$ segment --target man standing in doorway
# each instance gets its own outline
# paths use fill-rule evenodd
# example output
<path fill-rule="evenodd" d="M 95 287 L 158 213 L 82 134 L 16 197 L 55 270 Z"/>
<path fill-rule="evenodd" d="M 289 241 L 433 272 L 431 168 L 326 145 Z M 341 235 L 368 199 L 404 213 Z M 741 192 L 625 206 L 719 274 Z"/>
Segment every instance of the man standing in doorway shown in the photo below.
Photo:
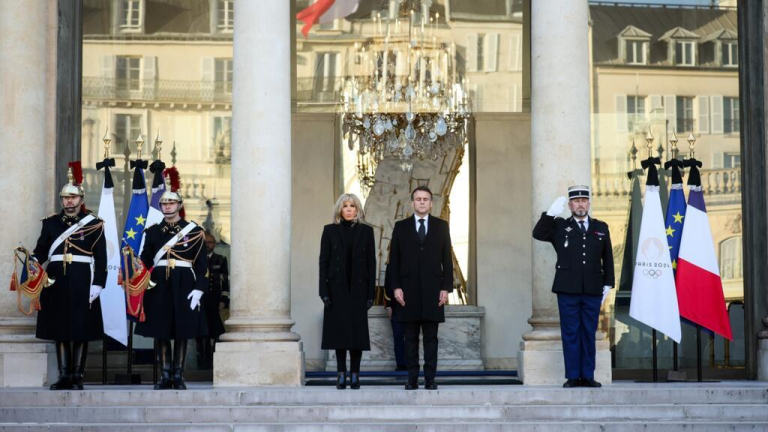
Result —
<path fill-rule="evenodd" d="M 590 205 L 590 191 L 588 186 L 570 186 L 568 190 L 568 199 L 562 196 L 557 199 L 546 213 L 542 214 L 533 231 L 533 238 L 551 243 L 557 254 L 556 271 L 552 291 L 557 294 L 564 356 L 566 381 L 562 387 L 601 387 L 600 383 L 594 380 L 595 360 L 595 337 L 601 305 L 614 285 L 613 255 L 609 230 L 606 223 L 588 216 Z M 566 200 L 572 215 L 566 219 L 558 217 L 564 210 Z"/>
<path fill-rule="evenodd" d="M 418 388 L 419 362 L 419 333 L 423 334 L 425 388 L 429 390 L 437 390 L 435 381 L 438 345 L 438 324 L 445 321 L 444 314 L 444 306 L 448 300 L 448 295 L 453 289 L 453 273 L 452 250 L 449 227 L 447 222 L 429 214 L 432 208 L 432 194 L 427 186 L 419 186 L 411 193 L 413 216 L 397 222 L 394 227 L 390 244 L 390 274 L 393 282 L 388 284 L 389 297 L 394 298 L 393 307 L 393 320 L 403 323 L 408 379 L 405 390 L 414 390 Z"/>

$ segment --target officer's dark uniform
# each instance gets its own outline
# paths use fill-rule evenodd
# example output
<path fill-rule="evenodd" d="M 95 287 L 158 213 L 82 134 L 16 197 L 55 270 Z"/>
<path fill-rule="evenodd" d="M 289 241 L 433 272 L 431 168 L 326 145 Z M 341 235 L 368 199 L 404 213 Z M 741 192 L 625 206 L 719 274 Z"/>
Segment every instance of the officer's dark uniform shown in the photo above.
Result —
<path fill-rule="evenodd" d="M 566 219 L 550 216 L 543 212 L 533 231 L 533 236 L 536 240 L 551 242 L 557 254 L 556 272 L 552 291 L 558 295 L 558 301 L 566 375 L 567 379 L 593 380 L 595 365 L 595 337 L 604 286 L 614 286 L 614 270 L 612 249 L 608 225 L 600 220 L 589 218 L 585 233 L 573 216 Z"/>
<path fill-rule="evenodd" d="M 203 296 L 202 301 L 204 305 L 208 329 L 208 337 L 197 337 L 196 344 L 198 360 L 198 367 L 203 368 L 212 368 L 213 355 L 213 342 L 218 340 L 221 335 L 226 331 L 219 310 L 219 304 L 224 303 L 225 308 L 229 307 L 229 291 L 228 268 L 227 258 L 214 252 L 208 254 L 209 285 L 208 292 Z"/>
<path fill-rule="evenodd" d="M 143 299 L 146 321 L 136 324 L 135 334 L 155 338 L 161 366 L 161 387 L 165 388 L 170 379 L 170 340 L 174 339 L 173 368 L 173 381 L 175 388 L 186 389 L 183 376 L 188 339 L 208 335 L 204 309 L 205 305 L 201 304 L 200 308 L 191 309 L 189 295 L 194 290 L 199 290 L 205 293 L 208 288 L 207 272 L 208 268 L 204 242 L 204 231 L 197 225 L 188 234 L 179 239 L 178 234 L 190 223 L 182 219 L 175 223 L 164 220 L 145 229 L 145 241 L 141 259 L 147 268 L 152 268 L 152 281 L 157 284 L 146 292 Z M 165 253 L 159 263 L 154 264 L 154 256 L 175 236 L 176 241 L 169 251 Z"/>

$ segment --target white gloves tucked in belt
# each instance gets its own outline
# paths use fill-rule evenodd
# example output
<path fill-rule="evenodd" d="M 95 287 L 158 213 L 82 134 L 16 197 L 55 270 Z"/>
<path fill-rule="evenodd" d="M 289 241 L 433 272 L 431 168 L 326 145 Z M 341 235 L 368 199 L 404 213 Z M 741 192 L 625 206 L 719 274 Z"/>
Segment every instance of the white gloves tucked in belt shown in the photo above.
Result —
<path fill-rule="evenodd" d="M 193 311 L 196 307 L 200 306 L 200 300 L 203 295 L 203 291 L 199 290 L 195 290 L 191 291 L 187 298 L 191 300 L 190 307 Z"/>
<path fill-rule="evenodd" d="M 546 213 L 549 216 L 555 217 L 563 213 L 565 209 L 565 206 L 567 202 L 567 198 L 564 196 L 560 196 L 555 200 Z"/>
<path fill-rule="evenodd" d="M 101 286 L 96 285 L 92 285 L 90 288 L 89 299 L 89 303 L 91 303 L 97 299 L 100 295 L 100 294 L 103 289 Z"/>
<path fill-rule="evenodd" d="M 601 302 L 602 305 L 604 303 L 610 291 L 611 287 L 612 286 L 604 286 L 603 290 L 603 294 Z"/>

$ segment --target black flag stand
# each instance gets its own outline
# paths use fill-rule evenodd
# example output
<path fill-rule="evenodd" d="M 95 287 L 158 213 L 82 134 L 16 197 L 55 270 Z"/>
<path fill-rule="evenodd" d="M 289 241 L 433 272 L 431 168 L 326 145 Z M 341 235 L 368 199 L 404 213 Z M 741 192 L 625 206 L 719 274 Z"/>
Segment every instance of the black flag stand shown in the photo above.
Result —
<path fill-rule="evenodd" d="M 658 382 L 658 364 L 657 341 L 657 332 L 654 328 L 652 331 L 652 380 L 654 383 Z"/>

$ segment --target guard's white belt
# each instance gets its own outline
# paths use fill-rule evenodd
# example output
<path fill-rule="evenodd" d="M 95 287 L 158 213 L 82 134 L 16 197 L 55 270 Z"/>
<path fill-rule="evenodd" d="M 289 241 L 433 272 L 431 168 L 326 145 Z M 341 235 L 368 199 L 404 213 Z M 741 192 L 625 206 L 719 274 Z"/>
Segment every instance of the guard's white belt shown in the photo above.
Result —
<path fill-rule="evenodd" d="M 192 268 L 192 263 L 190 262 L 185 261 L 181 260 L 175 260 L 175 265 L 170 267 L 177 267 Z M 167 260 L 161 260 L 157 263 L 156 267 L 165 267 L 169 266 L 169 261 Z"/>
<path fill-rule="evenodd" d="M 65 261 L 65 256 L 60 254 L 61 255 L 55 255 L 51 256 L 49 262 L 65 262 L 63 261 L 71 262 L 75 262 L 86 263 L 90 264 L 94 262 L 93 257 L 78 255 L 69 255 Z"/>

